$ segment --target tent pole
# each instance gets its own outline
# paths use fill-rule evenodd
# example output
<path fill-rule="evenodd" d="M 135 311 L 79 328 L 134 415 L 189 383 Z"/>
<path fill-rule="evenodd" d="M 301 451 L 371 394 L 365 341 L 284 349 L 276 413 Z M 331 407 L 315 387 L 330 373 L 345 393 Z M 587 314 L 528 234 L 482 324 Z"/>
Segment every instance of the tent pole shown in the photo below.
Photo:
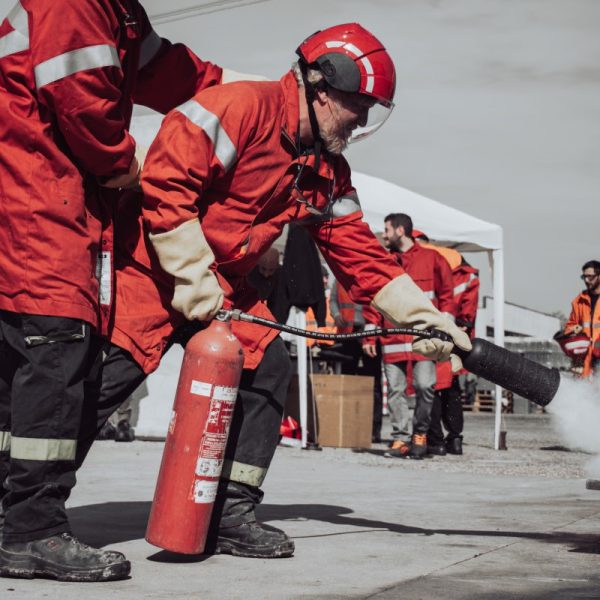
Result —
<path fill-rule="evenodd" d="M 308 378 L 307 369 L 308 354 L 307 349 L 307 340 L 305 337 L 295 336 L 296 338 L 298 377 L 299 403 L 299 412 L 301 431 L 301 448 L 307 448 L 307 437 L 308 417 L 307 406 L 308 402 L 307 383 Z M 306 329 L 306 313 L 298 308 L 294 307 L 297 312 L 298 319 L 296 326 L 301 329 Z"/>
<path fill-rule="evenodd" d="M 492 250 L 493 291 L 494 303 L 494 343 L 499 346 L 504 347 L 504 262 L 503 249 Z M 496 384 L 495 389 L 495 417 L 494 440 L 494 449 L 499 450 L 500 446 L 501 413 L 502 409 L 502 388 Z"/>

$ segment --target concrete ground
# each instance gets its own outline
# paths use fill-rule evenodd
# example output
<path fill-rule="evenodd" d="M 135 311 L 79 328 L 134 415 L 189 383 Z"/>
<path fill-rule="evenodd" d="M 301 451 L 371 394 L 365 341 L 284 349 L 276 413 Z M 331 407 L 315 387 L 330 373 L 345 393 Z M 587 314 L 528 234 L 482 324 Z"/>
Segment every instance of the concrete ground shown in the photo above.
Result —
<path fill-rule="evenodd" d="M 122 550 L 133 563 L 130 580 L 100 584 L 68 584 L 45 580 L 0 579 L 1 600 L 146 598 L 153 599 L 278 599 L 475 600 L 565 600 L 600 599 L 600 491 L 586 490 L 584 464 L 592 457 L 562 448 L 546 415 L 505 418 L 509 451 L 493 451 L 492 446 L 493 420 L 489 415 L 467 415 L 465 455 L 416 461 L 383 458 L 384 444 L 362 453 L 346 449 L 326 449 L 321 452 L 279 448 L 265 485 L 266 501 L 260 508 L 260 518 L 272 525 L 284 528 L 296 541 L 295 557 L 281 560 L 242 559 L 229 556 L 176 557 L 145 543 L 144 532 L 162 449 L 161 442 L 97 443 L 79 479 L 68 510 L 76 533 L 86 542 Z"/>

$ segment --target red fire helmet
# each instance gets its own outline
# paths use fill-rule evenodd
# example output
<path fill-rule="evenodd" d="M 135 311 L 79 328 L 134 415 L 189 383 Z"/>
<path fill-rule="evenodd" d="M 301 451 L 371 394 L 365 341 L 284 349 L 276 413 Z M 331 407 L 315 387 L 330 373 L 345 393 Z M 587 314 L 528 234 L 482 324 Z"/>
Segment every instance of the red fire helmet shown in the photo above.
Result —
<path fill-rule="evenodd" d="M 375 100 L 375 105 L 369 110 L 369 122 L 353 135 L 352 141 L 363 138 L 372 133 L 383 124 L 393 109 L 396 78 L 394 64 L 383 44 L 373 35 L 357 23 L 349 23 L 328 28 L 317 32 L 309 37 L 295 51 L 308 67 L 321 71 L 327 85 L 342 92 L 363 94 Z"/>
<path fill-rule="evenodd" d="M 571 358 L 576 358 L 585 356 L 589 350 L 591 343 L 591 341 L 589 337 L 583 333 L 577 333 L 579 334 L 561 335 L 556 335 L 554 338 L 558 343 L 565 354 Z"/>

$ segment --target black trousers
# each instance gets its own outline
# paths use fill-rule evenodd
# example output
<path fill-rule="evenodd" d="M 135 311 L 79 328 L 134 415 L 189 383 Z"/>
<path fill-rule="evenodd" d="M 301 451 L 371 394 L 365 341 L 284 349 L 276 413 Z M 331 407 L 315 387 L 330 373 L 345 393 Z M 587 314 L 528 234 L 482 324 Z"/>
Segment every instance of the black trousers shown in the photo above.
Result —
<path fill-rule="evenodd" d="M 3 506 L 5 513 L 3 536 L 6 542 L 24 542 L 70 531 L 64 504 L 75 482 L 77 440 L 80 433 L 86 387 L 89 381 L 96 378 L 100 368 L 102 342 L 90 334 L 90 326 L 75 319 L 22 314 L 0 311 L 0 434 L 2 440 L 0 456 L 0 480 L 3 484 Z"/>
<path fill-rule="evenodd" d="M 461 398 L 461 389 L 458 381 L 458 377 L 452 377 L 452 387 L 436 392 L 431 413 L 431 421 L 428 433 L 428 443 L 431 445 L 441 445 L 444 441 L 444 433 L 442 427 L 442 422 L 447 432 L 447 439 L 462 438 L 462 434 L 464 425 L 464 419 Z"/>

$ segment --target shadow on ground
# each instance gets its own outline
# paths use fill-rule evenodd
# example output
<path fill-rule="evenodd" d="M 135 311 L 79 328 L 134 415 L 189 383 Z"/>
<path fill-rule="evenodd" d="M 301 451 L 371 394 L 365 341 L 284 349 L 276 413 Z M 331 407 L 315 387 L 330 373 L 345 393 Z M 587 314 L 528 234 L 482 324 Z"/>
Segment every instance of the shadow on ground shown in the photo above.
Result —
<path fill-rule="evenodd" d="M 258 507 L 257 516 L 262 522 L 307 520 L 321 522 L 373 531 L 377 530 L 403 534 L 490 537 L 526 539 L 571 546 L 570 551 L 594 554 L 600 554 L 600 540 L 599 536 L 564 532 L 532 532 L 454 529 L 428 529 L 353 516 L 352 509 L 341 506 L 317 504 L 304 504 L 274 505 L 266 504 Z M 104 546 L 143 538 L 151 506 L 151 502 L 112 502 L 75 507 L 68 510 L 68 514 L 75 534 L 83 541 L 94 546 Z M 182 562 L 178 555 L 160 553 L 150 558 L 167 562 Z M 295 536 L 298 539 L 354 534 L 358 532 L 353 530 L 342 532 L 302 536 Z"/>

